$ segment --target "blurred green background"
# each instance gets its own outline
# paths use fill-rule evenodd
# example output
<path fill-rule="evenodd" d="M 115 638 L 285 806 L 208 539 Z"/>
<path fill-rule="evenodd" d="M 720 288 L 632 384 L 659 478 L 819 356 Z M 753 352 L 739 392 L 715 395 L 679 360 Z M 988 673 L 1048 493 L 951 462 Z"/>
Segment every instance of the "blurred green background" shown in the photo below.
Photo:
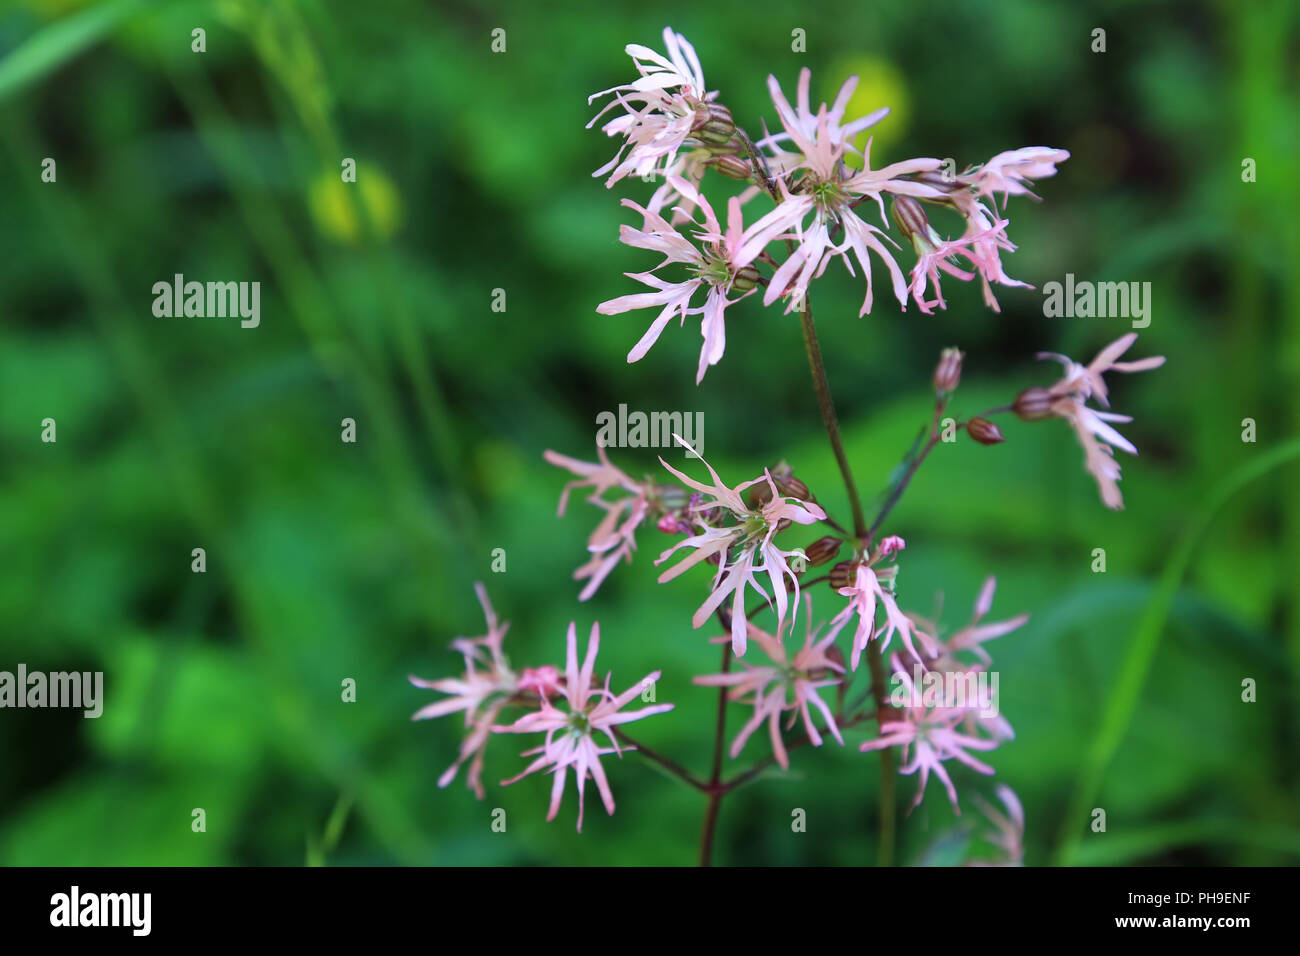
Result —
<path fill-rule="evenodd" d="M 831 98 L 848 72 L 864 78 L 857 105 L 896 107 L 876 132 L 875 165 L 914 156 L 954 157 L 959 168 L 1019 145 L 1056 145 L 1074 154 L 1033 202 L 1012 200 L 1010 275 L 1033 284 L 1076 278 L 1152 282 L 1154 313 L 1133 354 L 1167 354 L 1166 368 L 1111 385 L 1141 458 L 1123 458 L 1127 512 L 1105 511 L 1065 425 L 1004 423 L 1004 446 L 940 445 L 886 528 L 907 538 L 904 605 L 962 625 L 983 575 L 999 576 L 994 618 L 1030 611 L 1030 624 L 992 646 L 1015 739 L 990 759 L 1026 804 L 1028 864 L 1292 864 L 1299 858 L 1300 472 L 1293 460 L 1246 481 L 1207 527 L 1216 490 L 1300 431 L 1298 8 L 1288 0 L 1206 3 L 655 4 L 653 8 L 524 3 L 110 2 L 19 0 L 0 13 L 0 131 L 6 184 L 0 268 L 0 668 L 104 670 L 106 709 L 97 721 L 66 711 L 0 711 L 0 863 L 13 864 L 681 864 L 694 862 L 704 799 L 635 756 L 606 761 L 619 811 L 609 819 L 592 798 L 580 837 L 572 789 L 555 823 L 544 823 L 549 777 L 496 787 L 523 767 L 524 737 L 496 738 L 487 755 L 487 800 L 433 782 L 456 754 L 460 722 L 408 720 L 431 696 L 405 680 L 458 673 L 450 639 L 483 631 L 471 584 L 482 579 L 511 629 L 506 646 L 516 664 L 562 663 L 565 625 L 602 623 L 601 669 L 622 687 L 662 667 L 658 696 L 678 709 L 634 728 L 642 741 L 705 775 L 716 696 L 689 681 L 717 669 L 717 651 L 688 626 L 705 573 L 656 586 L 652 559 L 669 539 L 645 528 L 637 557 L 584 606 L 571 579 L 596 514 L 579 500 L 557 520 L 562 474 L 542 463 L 544 448 L 591 459 L 597 412 L 627 406 L 704 413 L 706 456 L 732 484 L 785 457 L 834 515 L 848 512 L 820 426 L 795 318 L 749 301 L 728 313 L 728 353 L 696 388 L 697 332 L 671 327 L 640 364 L 624 363 L 649 316 L 597 316 L 595 304 L 628 291 L 652 257 L 617 244 L 621 195 L 644 201 L 652 188 L 634 179 L 609 192 L 592 175 L 614 146 L 588 122 L 587 94 L 629 80 L 628 41 L 658 47 L 665 23 L 694 41 L 710 86 L 750 131 L 776 123 L 764 85 L 770 71 L 791 91 L 800 66 L 812 67 L 814 102 Z M 971 414 L 1057 374 L 1032 354 L 1050 348 L 1084 359 L 1128 329 L 1121 319 L 1044 319 L 1041 291 L 1003 290 L 1001 316 L 983 309 L 978 287 L 946 282 L 947 312 L 901 314 L 881 286 L 873 315 L 857 318 L 862 283 L 832 266 L 814 296 L 829 375 L 863 494 L 878 492 L 928 414 L 930 370 L 944 345 L 968 352 L 955 412 Z M 875 860 L 878 758 L 857 753 L 858 729 L 847 746 L 798 751 L 791 773 L 764 777 L 724 802 L 715 861 L 726 864 L 859 864 Z M 154 318 L 151 285 L 180 272 L 192 279 L 261 281 L 261 327 L 247 331 L 231 320 Z M 957 769 L 966 814 L 956 819 L 936 787 L 899 829 L 902 863 L 959 861 L 980 825 L 971 799 L 995 783 Z M 634 476 L 656 468 L 654 449 L 618 449 L 613 458 Z M 759 734 L 729 771 L 770 752 Z M 341 158 L 359 161 L 358 185 L 340 183 Z M 1092 806 L 1108 811 L 1106 834 L 1086 830 Z M 207 574 L 190 573 L 192 548 L 207 549 Z M 358 421 L 357 444 L 339 442 L 344 417 Z M 45 417 L 57 420 L 58 444 L 39 441 Z M 57 183 L 40 181 L 42 158 L 57 159 Z M 791 809 L 807 810 L 807 833 L 791 833 Z M 1258 702 L 1241 703 L 1242 679 L 1258 681 Z M 190 831 L 194 807 L 206 809 L 207 832 Z M 191 52 L 193 28 L 206 29 L 206 53 Z M 1242 183 L 1243 158 L 1255 159 L 1258 182 Z M 507 833 L 490 829 L 495 807 L 507 810 Z M 1106 574 L 1090 571 L 1096 547 L 1107 550 Z M 807 53 L 791 52 L 793 29 L 806 30 Z M 492 549 L 505 548 L 507 571 L 491 572 Z M 356 680 L 357 702 L 341 701 L 342 679 Z M 1107 30 L 1107 52 L 1090 51 L 1096 27 Z"/>

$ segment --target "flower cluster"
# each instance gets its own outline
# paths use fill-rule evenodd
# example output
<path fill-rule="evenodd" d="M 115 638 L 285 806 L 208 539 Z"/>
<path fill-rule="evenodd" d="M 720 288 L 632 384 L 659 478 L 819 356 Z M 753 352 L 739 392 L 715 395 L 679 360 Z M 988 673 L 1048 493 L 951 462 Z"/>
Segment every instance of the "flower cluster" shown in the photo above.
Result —
<path fill-rule="evenodd" d="M 1003 714 L 988 644 L 1026 625 L 1028 614 L 989 622 L 996 581 L 988 576 L 965 626 L 945 635 L 936 622 L 911 611 L 920 573 L 900 535 L 879 533 L 918 468 L 953 425 L 979 445 L 993 447 L 1008 441 L 991 417 L 1013 411 L 1023 422 L 1060 418 L 1071 423 L 1107 507 L 1122 507 L 1113 448 L 1137 452 L 1109 423 L 1131 420 L 1110 410 L 1105 373 L 1153 370 L 1164 357 L 1120 361 L 1137 337 L 1129 334 L 1107 346 L 1088 366 L 1049 352 L 1065 369 L 1058 383 L 1023 391 L 1009 404 L 957 421 L 947 411 L 961 380 L 964 352 L 945 348 L 932 377 L 935 398 L 931 421 L 893 472 L 874 521 L 867 521 L 840 433 L 808 304 L 811 286 L 836 259 L 866 285 L 859 316 L 871 312 L 880 267 L 901 310 L 946 308 L 941 282 L 979 280 L 987 307 L 999 311 L 993 287 L 1029 287 L 1006 274 L 1002 258 L 1016 249 L 1008 234 L 1007 202 L 1056 172 L 1069 153 L 1044 146 L 1007 150 L 961 172 L 935 158 L 906 159 L 872 168 L 870 139 L 858 139 L 889 114 L 884 106 L 856 118 L 847 114 L 858 79 L 849 77 L 830 104 L 812 105 L 810 70 L 801 70 L 792 103 L 774 76 L 766 81 L 779 128 L 756 139 L 745 132 L 706 81 L 694 48 L 684 37 L 666 28 L 663 53 L 629 44 L 637 78 L 591 97 L 610 97 L 593 121 L 620 143 L 614 157 L 596 172 L 610 187 L 633 176 L 656 181 L 647 202 L 622 201 L 638 221 L 620 226 L 621 243 L 662 258 L 647 270 L 626 274 L 646 289 L 600 303 L 600 315 L 657 310 L 627 361 L 643 359 L 671 322 L 701 318 L 696 386 L 726 352 L 726 321 L 746 298 L 798 312 L 822 419 L 849 500 L 851 520 L 838 521 L 785 462 L 743 472 L 753 477 L 732 486 L 684 439 L 674 436 L 692 461 L 633 479 L 598 443 L 595 462 L 546 451 L 544 459 L 571 474 L 557 505 L 562 516 L 574 491 L 600 513 L 576 572 L 582 602 L 592 597 L 619 564 L 631 562 L 648 524 L 672 540 L 657 550 L 658 582 L 692 582 L 703 596 L 690 621 L 696 630 L 717 618 L 723 666 L 692 680 L 719 693 L 713 777 L 707 784 L 673 761 L 642 748 L 643 755 L 710 797 L 702 846 L 706 860 L 719 800 L 770 762 L 788 769 L 794 748 L 844 742 L 851 728 L 870 723 L 860 753 L 900 748 L 900 773 L 920 780 L 912 806 L 921 802 L 932 775 L 940 781 L 954 812 L 959 813 L 955 765 L 985 776 L 994 773 L 984 756 L 1015 736 Z M 554 775 L 547 820 L 556 817 L 570 770 L 577 784 L 581 830 L 588 777 L 609 814 L 616 806 L 601 758 L 636 748 L 620 725 L 673 709 L 653 701 L 657 670 L 618 695 L 594 677 L 600 630 L 594 625 L 580 665 L 574 624 L 568 626 L 566 665 L 514 671 L 501 649 L 505 633 L 479 585 L 488 634 L 452 642 L 465 664 L 461 677 L 411 683 L 448 695 L 414 714 L 417 719 L 463 712 L 466 731 L 457 758 L 437 782 L 444 787 L 468 761 L 468 784 L 481 798 L 484 749 L 497 734 L 542 734 L 514 782 L 544 769 Z M 994 829 L 989 838 L 1001 864 L 1022 862 L 1025 812 L 1010 787 L 996 787 L 1001 809 L 974 795 Z M 729 751 L 736 760 L 758 732 L 765 729 L 771 753 L 729 781 L 720 776 L 728 702 L 748 709 Z M 956 236 L 943 236 L 926 209 L 940 209 L 964 227 Z M 833 607 L 814 618 L 812 587 L 826 583 Z M 704 182 L 719 177 L 741 191 L 723 198 Z M 909 242 L 916 258 L 907 270 L 898 260 L 899 239 Z M 803 646 L 786 644 L 802 609 Z M 808 543 L 810 526 L 821 523 L 823 536 Z M 639 694 L 648 706 L 626 709 Z"/>
<path fill-rule="evenodd" d="M 596 175 L 614 170 L 605 185 L 612 186 L 629 174 L 665 179 L 647 207 L 623 200 L 642 217 L 641 227 L 623 226 L 620 237 L 626 245 L 663 254 L 664 260 L 646 272 L 627 274 L 655 291 L 622 296 L 600 304 L 597 311 L 608 316 L 646 307 L 661 310 L 628 356 L 629 363 L 642 359 L 671 319 L 700 314 L 703 343 L 696 380 L 721 359 L 725 348 L 724 310 L 763 285 L 763 305 L 784 301 L 786 312 L 803 309 L 810 283 L 838 258 L 852 275 L 860 268 L 866 288 L 859 315 L 870 313 L 874 302 L 872 259 L 884 266 L 893 295 L 905 311 L 909 295 L 924 313 L 946 305 L 939 289 L 940 272 L 961 280 L 980 278 L 988 307 L 999 309 L 991 285 L 1028 287 L 1005 274 L 1000 256 L 1016 248 L 1007 235 L 1008 219 L 995 216 L 989 206 L 994 196 L 1033 195 L 1028 184 L 1054 174 L 1069 152 L 1041 146 L 1004 152 L 957 175 L 945 176 L 939 158 L 914 158 L 871 169 L 870 148 L 858 150 L 854 139 L 889 114 L 886 106 L 854 119 L 845 116 L 858 79 L 850 76 L 831 103 L 811 109 L 811 71 L 800 72 L 793 106 L 774 76 L 768 76 L 768 88 L 781 130 L 754 142 L 736 126 L 730 112 L 707 91 L 693 46 L 669 29 L 664 30 L 667 57 L 635 44 L 627 48 L 641 76 L 631 83 L 592 96 L 616 96 L 604 109 L 620 106 L 623 111 L 603 127 L 610 136 L 622 136 L 620 150 Z M 708 167 L 752 185 L 728 201 L 725 232 L 699 187 Z M 952 209 L 966 222 L 963 234 L 944 240 L 930 224 L 921 201 Z M 891 249 L 899 245 L 889 234 L 886 199 L 893 203 L 895 221 L 918 255 L 909 282 Z M 765 192 L 774 207 L 745 226 L 741 205 Z M 778 240 L 786 245 L 783 262 L 772 257 L 767 247 Z M 881 225 L 872 224 L 861 210 L 877 209 Z M 668 266 L 682 274 L 676 282 L 660 273 Z M 698 293 L 704 296 L 703 305 L 691 305 Z M 660 213 L 672 207 L 671 222 Z M 960 257 L 970 269 L 954 264 Z"/>

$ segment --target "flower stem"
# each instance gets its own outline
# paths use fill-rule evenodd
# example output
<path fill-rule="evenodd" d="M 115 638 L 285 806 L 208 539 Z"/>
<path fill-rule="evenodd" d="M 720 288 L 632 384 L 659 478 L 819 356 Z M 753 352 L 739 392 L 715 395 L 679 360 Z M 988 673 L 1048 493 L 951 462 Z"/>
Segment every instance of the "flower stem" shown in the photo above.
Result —
<path fill-rule="evenodd" d="M 930 434 L 927 442 L 920 452 L 913 458 L 905 473 L 895 486 L 872 524 L 868 536 L 874 538 L 888 515 L 901 498 L 913 477 L 929 453 L 940 440 L 941 434 L 938 428 L 939 416 L 945 408 L 941 405 L 936 405 L 930 428 Z M 986 418 L 1009 411 L 1012 407 L 1004 405 L 989 409 L 973 417 Z M 955 429 L 960 430 L 967 427 L 969 420 L 956 423 Z"/>
<path fill-rule="evenodd" d="M 854 534 L 861 539 L 868 531 L 863 510 L 843 444 L 834 404 L 832 399 L 813 318 L 809 297 L 805 294 L 799 312 L 805 347 L 822 420 L 843 479 L 850 502 L 853 518 Z"/>
<path fill-rule="evenodd" d="M 855 535 L 860 541 L 873 536 L 884 516 L 880 516 L 868 531 L 860 500 L 844 448 L 824 366 L 808 295 L 804 295 L 800 311 L 801 326 L 821 416 L 844 482 L 852 510 Z M 895 827 L 894 760 L 892 751 L 886 748 L 881 751 L 881 804 L 879 826 L 878 865 L 892 866 Z M 878 643 L 871 643 L 868 650 L 872 689 L 878 716 L 886 708 L 884 667 Z"/>
<path fill-rule="evenodd" d="M 711 867 L 713 842 L 720 806 L 726 790 L 720 789 L 726 717 L 727 687 L 720 687 L 719 692 L 712 772 L 709 787 L 708 803 L 702 830 L 700 848 L 700 867 Z M 728 640 L 723 646 L 722 673 L 727 673 L 730 669 L 732 649 L 731 644 Z M 729 615 L 720 608 L 719 616 L 728 632 L 730 628 Z"/>
<path fill-rule="evenodd" d="M 699 780 L 681 765 L 670 759 L 645 746 L 617 727 L 612 731 L 619 740 L 633 748 L 647 759 L 658 764 L 665 770 L 696 789 L 706 793 L 710 792 L 709 785 Z"/>
<path fill-rule="evenodd" d="M 919 454 L 914 457 L 903 476 L 895 486 L 870 528 L 869 535 L 874 537 L 891 511 L 901 498 L 912 478 L 929 453 L 940 439 L 937 433 L 932 433 L 929 439 Z"/>
<path fill-rule="evenodd" d="M 892 748 L 881 748 L 880 820 L 877 865 L 889 868 L 893 863 L 896 812 L 894 755 Z M 887 707 L 886 686 L 882 652 L 879 641 L 870 641 L 867 650 L 868 661 L 871 673 L 871 692 L 876 705 L 877 722 L 882 724 Z"/>

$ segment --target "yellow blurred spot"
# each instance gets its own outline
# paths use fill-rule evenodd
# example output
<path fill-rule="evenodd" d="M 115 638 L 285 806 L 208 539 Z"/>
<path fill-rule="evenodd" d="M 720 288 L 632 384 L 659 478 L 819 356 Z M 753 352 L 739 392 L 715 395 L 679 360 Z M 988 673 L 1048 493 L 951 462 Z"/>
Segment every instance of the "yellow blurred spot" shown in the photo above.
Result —
<path fill-rule="evenodd" d="M 309 191 L 309 205 L 312 216 L 321 232 L 332 239 L 351 244 L 358 243 L 363 235 L 361 215 L 365 211 L 375 236 L 383 241 L 390 238 L 399 227 L 401 218 L 398 193 L 390 180 L 376 166 L 358 162 L 355 182 L 343 182 L 339 169 L 325 170 L 312 184 Z"/>
<path fill-rule="evenodd" d="M 877 168 L 888 163 L 888 147 L 902 140 L 910 122 L 910 99 L 903 75 L 891 62 L 867 55 L 858 55 L 837 60 L 832 64 L 828 75 L 838 84 L 853 73 L 858 75 L 859 83 L 846 109 L 845 122 L 850 121 L 866 115 L 883 106 L 890 107 L 890 113 L 881 121 L 857 137 L 853 145 L 860 149 L 865 148 L 868 138 L 872 139 L 872 163 Z M 861 168 L 861 158 L 850 154 L 846 159 L 846 164 L 854 168 Z M 830 90 L 823 100 L 833 96 L 835 90 Z"/>

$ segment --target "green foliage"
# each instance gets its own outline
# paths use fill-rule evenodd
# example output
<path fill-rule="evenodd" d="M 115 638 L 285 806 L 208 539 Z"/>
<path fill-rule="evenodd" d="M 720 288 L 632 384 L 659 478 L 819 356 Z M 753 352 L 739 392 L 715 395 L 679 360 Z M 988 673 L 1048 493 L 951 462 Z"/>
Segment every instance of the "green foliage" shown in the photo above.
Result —
<path fill-rule="evenodd" d="M 405 680 L 456 672 L 450 639 L 483 630 L 471 584 L 482 579 L 510 629 L 506 649 L 519 666 L 562 662 L 565 626 L 602 623 L 601 666 L 620 688 L 659 668 L 658 698 L 678 708 L 639 727 L 638 739 L 701 774 L 709 764 L 716 697 L 690 681 L 717 668 L 716 628 L 690 629 L 705 571 L 658 586 L 653 560 L 670 539 L 645 529 L 637 556 L 584 605 L 571 578 L 597 516 L 579 500 L 555 517 L 564 476 L 541 461 L 545 448 L 591 458 L 597 412 L 619 407 L 704 413 L 706 457 L 733 484 L 784 458 L 834 516 L 848 505 L 819 423 L 796 319 L 749 300 L 729 312 L 727 356 L 695 387 L 698 331 L 670 327 L 645 360 L 626 364 L 644 317 L 595 314 L 650 258 L 617 243 L 622 194 L 643 202 L 652 188 L 633 179 L 612 193 L 590 176 L 615 146 L 588 122 L 587 94 L 627 80 L 626 42 L 656 43 L 665 22 L 693 39 L 710 83 L 749 130 L 774 120 L 764 85 L 770 71 L 788 88 L 807 64 L 816 101 L 834 95 L 846 63 L 906 100 L 896 128 L 872 149 L 876 166 L 919 154 L 975 163 L 1009 147 L 1051 144 L 1074 154 L 1033 201 L 1012 199 L 1010 275 L 1038 286 L 1065 277 L 1152 282 L 1155 311 L 1136 351 L 1169 356 L 1165 368 L 1111 386 L 1141 457 L 1123 460 L 1126 512 L 1104 510 L 1065 426 L 1002 420 L 1004 445 L 939 444 L 883 530 L 906 537 L 902 605 L 961 627 L 984 576 L 999 576 L 994 618 L 1030 611 L 1030 624 L 991 646 L 1015 739 L 990 759 L 1026 805 L 1028 863 L 1294 863 L 1300 854 L 1296 685 L 1300 673 L 1300 470 L 1267 457 L 1300 433 L 1300 178 L 1295 177 L 1294 4 L 935 3 L 883 5 L 683 4 L 595 16 L 576 5 L 293 2 L 77 4 L 30 0 L 0 14 L 0 162 L 7 184 L 0 279 L 0 666 L 105 671 L 105 716 L 0 710 L 0 864 L 681 864 L 694 862 L 704 800 L 633 753 L 607 762 L 619 812 L 610 819 L 591 798 L 581 837 L 571 790 L 555 823 L 544 822 L 549 778 L 496 786 L 519 771 L 526 739 L 497 738 L 487 755 L 487 800 L 434 781 L 457 754 L 458 721 L 410 722 L 430 696 Z M 1033 354 L 1052 349 L 1085 359 L 1128 328 L 1116 319 L 1044 319 L 1040 290 L 1006 289 L 994 315 L 973 285 L 946 284 L 947 312 L 902 314 L 878 286 L 874 313 L 858 319 L 862 283 L 833 266 L 813 295 L 827 368 L 853 466 L 870 511 L 927 417 L 931 368 L 945 345 L 968 353 L 953 414 L 975 414 L 1057 374 Z M 874 861 L 879 777 L 862 728 L 740 788 L 722 806 L 717 862 L 859 864 Z M 960 820 L 935 791 L 900 824 L 900 860 L 937 865 L 959 861 L 982 833 L 971 795 L 992 796 L 990 781 L 959 770 Z M 151 286 L 180 272 L 196 280 L 261 280 L 263 324 L 153 317 Z M 1188 535 L 1215 511 L 1206 490 L 1257 471 L 1202 537 Z M 657 449 L 614 449 L 613 458 L 634 476 L 658 470 Z M 759 734 L 725 772 L 740 772 L 770 753 Z M 344 156 L 373 184 L 339 192 Z M 1107 833 L 1086 829 L 1092 806 L 1107 809 Z M 1095 25 L 1109 30 L 1108 53 L 1088 50 Z M 58 420 L 58 444 L 39 442 L 43 418 Z M 208 53 L 189 50 L 195 25 L 208 29 Z M 357 420 L 358 442 L 339 441 L 341 419 Z M 192 548 L 207 549 L 207 573 L 190 572 Z M 791 53 L 792 28 L 807 30 L 808 53 Z M 40 181 L 42 158 L 58 160 L 57 183 Z M 507 53 L 490 52 L 494 27 L 507 29 Z M 807 810 L 807 833 L 790 832 L 792 809 Z M 1241 182 L 1242 158 L 1257 160 L 1258 182 Z M 1241 703 L 1242 679 L 1257 681 L 1258 702 Z M 1244 418 L 1257 422 L 1258 443 L 1240 440 Z M 507 572 L 491 572 L 494 548 L 506 549 Z M 819 618 L 837 608 L 817 589 Z"/>

